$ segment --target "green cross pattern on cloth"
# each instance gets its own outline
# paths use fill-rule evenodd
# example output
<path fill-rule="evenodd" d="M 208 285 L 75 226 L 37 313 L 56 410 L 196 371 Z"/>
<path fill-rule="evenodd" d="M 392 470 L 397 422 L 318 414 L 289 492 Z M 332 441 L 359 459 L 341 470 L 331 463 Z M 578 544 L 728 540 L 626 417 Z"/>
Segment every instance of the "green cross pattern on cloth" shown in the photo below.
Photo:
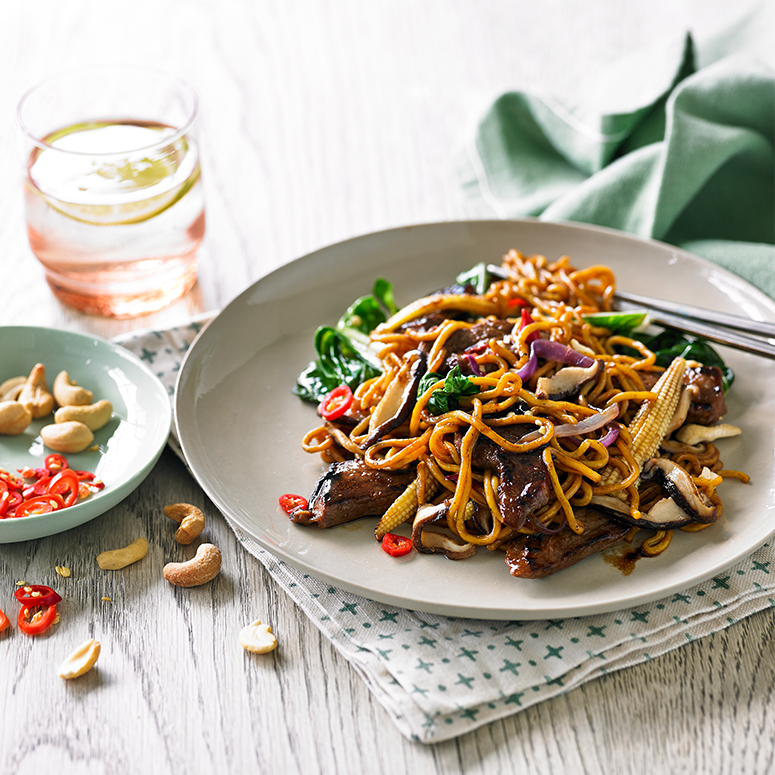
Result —
<path fill-rule="evenodd" d="M 583 105 L 571 110 L 532 95 L 514 91 L 500 97 L 480 121 L 469 149 L 466 183 L 473 202 L 505 218 L 530 215 L 552 220 L 576 220 L 613 227 L 679 244 L 727 267 L 775 297 L 775 205 L 773 163 L 775 82 L 769 69 L 741 56 L 717 61 L 697 71 L 692 41 L 688 38 L 611 70 L 618 80 L 600 86 L 608 110 Z M 573 619 L 524 622 L 474 621 L 403 610 L 361 598 L 304 574 L 273 556 L 232 524 L 235 534 L 363 678 L 404 736 L 426 744 L 452 738 L 569 690 L 593 678 L 646 661 L 775 604 L 775 547 L 768 544 L 710 581 L 633 609 Z M 150 362 L 172 395 L 181 362 L 205 319 L 175 329 L 126 335 L 117 341 Z M 173 435 L 170 446 L 183 456 Z"/>

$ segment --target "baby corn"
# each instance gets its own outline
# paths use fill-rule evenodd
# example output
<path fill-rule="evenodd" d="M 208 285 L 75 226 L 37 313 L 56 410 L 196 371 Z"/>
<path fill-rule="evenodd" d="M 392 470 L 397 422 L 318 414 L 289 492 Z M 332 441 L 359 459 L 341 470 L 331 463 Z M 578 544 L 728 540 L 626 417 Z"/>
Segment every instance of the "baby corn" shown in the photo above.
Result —
<path fill-rule="evenodd" d="M 629 430 L 633 440 L 633 456 L 640 466 L 654 455 L 666 433 L 677 407 L 681 392 L 686 365 L 685 358 L 676 357 L 654 386 L 653 391 L 657 396 L 656 400 L 646 401 L 631 422 Z"/>
<path fill-rule="evenodd" d="M 666 433 L 677 407 L 681 392 L 686 365 L 685 358 L 676 357 L 654 386 L 651 392 L 656 393 L 656 399 L 646 400 L 628 427 L 632 440 L 632 455 L 639 468 L 658 451 L 659 445 Z M 603 474 L 601 485 L 610 485 L 622 479 L 619 469 L 609 468 Z"/>
<path fill-rule="evenodd" d="M 375 537 L 379 542 L 388 533 L 401 524 L 414 517 L 418 507 L 418 497 L 419 475 L 391 505 L 379 521 L 375 531 Z M 433 477 L 427 477 L 425 487 L 425 499 L 432 498 L 438 488 L 438 484 Z"/>

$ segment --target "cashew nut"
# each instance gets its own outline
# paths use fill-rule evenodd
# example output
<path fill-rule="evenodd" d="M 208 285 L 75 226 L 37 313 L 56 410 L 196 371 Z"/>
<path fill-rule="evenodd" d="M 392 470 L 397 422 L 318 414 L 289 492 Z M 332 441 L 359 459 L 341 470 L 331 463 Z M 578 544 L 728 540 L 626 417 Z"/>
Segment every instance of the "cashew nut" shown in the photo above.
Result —
<path fill-rule="evenodd" d="M 22 389 L 28 378 L 24 376 L 19 376 L 5 380 L 0 386 L 0 401 L 13 400 L 17 400 Z"/>
<path fill-rule="evenodd" d="M 163 510 L 164 514 L 181 525 L 174 535 L 175 540 L 182 545 L 189 545 L 203 531 L 205 524 L 205 517 L 202 511 L 198 508 L 190 504 L 184 503 L 166 505 Z"/>
<path fill-rule="evenodd" d="M 103 552 L 97 556 L 97 562 L 100 568 L 107 570 L 118 570 L 136 562 L 145 557 L 148 551 L 148 544 L 146 538 L 142 537 L 137 539 L 124 548 Z"/>
<path fill-rule="evenodd" d="M 262 624 L 260 620 L 256 621 L 242 629 L 239 635 L 239 641 L 243 648 L 248 651 L 261 654 L 270 652 L 276 648 L 278 644 L 277 640 L 272 632 L 272 628 L 266 624 Z"/>
<path fill-rule="evenodd" d="M 57 452 L 64 453 L 77 453 L 86 449 L 92 442 L 94 438 L 92 431 L 83 423 L 74 421 L 69 421 L 45 426 L 40 431 L 40 435 L 45 445 Z"/>
<path fill-rule="evenodd" d="M 93 400 L 93 393 L 85 388 L 78 386 L 76 382 L 70 378 L 67 371 L 61 371 L 55 379 L 53 386 L 54 397 L 60 406 L 79 406 L 91 404 Z"/>
<path fill-rule="evenodd" d="M 62 423 L 72 421 L 83 423 L 92 431 L 96 431 L 103 427 L 110 419 L 112 415 L 113 409 L 111 402 L 104 399 L 89 405 L 73 405 L 61 406 L 55 413 L 55 423 Z"/>
<path fill-rule="evenodd" d="M 212 544 L 204 543 L 198 547 L 195 557 L 187 562 L 179 563 L 169 563 L 164 566 L 163 573 L 165 579 L 174 586 L 187 587 L 198 586 L 207 583 L 217 576 L 220 571 L 222 558 L 220 550 Z"/>
<path fill-rule="evenodd" d="M 39 362 L 34 367 L 27 379 L 17 400 L 31 412 L 33 419 L 44 417 L 52 412 L 54 403 L 54 398 L 48 390 L 45 375 L 45 366 Z"/>
<path fill-rule="evenodd" d="M 59 668 L 58 675 L 64 679 L 72 679 L 83 675 L 91 669 L 95 664 L 100 654 L 101 647 L 99 642 L 93 639 L 90 639 L 79 646 L 76 650 L 72 652 Z"/>
<path fill-rule="evenodd" d="M 5 435 L 18 435 L 24 432 L 29 425 L 32 419 L 32 415 L 27 407 L 15 401 L 9 400 L 0 402 L 0 434 Z"/>

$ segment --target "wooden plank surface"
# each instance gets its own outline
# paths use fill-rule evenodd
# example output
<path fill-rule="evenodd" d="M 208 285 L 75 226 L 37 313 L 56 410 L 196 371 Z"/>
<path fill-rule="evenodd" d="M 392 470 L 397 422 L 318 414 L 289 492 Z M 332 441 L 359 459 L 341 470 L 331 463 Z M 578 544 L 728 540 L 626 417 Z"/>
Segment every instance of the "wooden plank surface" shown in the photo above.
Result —
<path fill-rule="evenodd" d="M 703 36 L 731 13 L 722 0 L 634 3 L 552 0 L 542 3 L 444 0 L 266 2 L 139 0 L 128 7 L 88 0 L 7 2 L 0 11 L 0 262 L 0 324 L 46 324 L 110 337 L 133 329 L 184 323 L 192 313 L 218 309 L 263 274 L 313 249 L 351 236 L 402 224 L 466 218 L 468 211 L 455 175 L 455 159 L 467 125 L 489 98 L 509 87 L 538 87 L 574 101 L 618 57 L 691 27 Z M 15 631 L 0 638 L 0 773 L 222 772 L 335 773 L 710 772 L 763 773 L 773 771 L 775 661 L 772 616 L 768 611 L 648 663 L 596 681 L 456 740 L 427 747 L 404 740 L 355 672 L 239 543 L 177 458 L 168 450 L 143 485 L 104 516 L 78 529 L 36 542 L 0 545 L 0 579 L 6 590 L 20 579 L 56 584 L 67 598 L 57 632 L 34 640 Z M 156 315 L 130 321 L 111 321 L 75 314 L 54 300 L 26 243 L 12 115 L 23 90 L 51 71 L 90 62 L 137 62 L 180 73 L 199 90 L 209 233 L 200 256 L 200 283 L 185 300 Z M 164 563 L 183 554 L 161 507 L 182 500 L 201 505 L 208 514 L 207 537 L 224 552 L 224 571 L 212 585 L 190 590 L 172 589 L 160 576 Z M 66 685 L 55 675 L 59 664 L 74 646 L 92 635 L 103 643 L 99 670 Z M 145 534 L 152 548 L 143 562 L 114 575 L 97 571 L 95 555 Z M 271 623 L 282 646 L 264 659 L 246 654 L 236 641 L 239 629 L 256 617 Z M 57 563 L 73 569 L 70 580 L 55 577 Z"/>

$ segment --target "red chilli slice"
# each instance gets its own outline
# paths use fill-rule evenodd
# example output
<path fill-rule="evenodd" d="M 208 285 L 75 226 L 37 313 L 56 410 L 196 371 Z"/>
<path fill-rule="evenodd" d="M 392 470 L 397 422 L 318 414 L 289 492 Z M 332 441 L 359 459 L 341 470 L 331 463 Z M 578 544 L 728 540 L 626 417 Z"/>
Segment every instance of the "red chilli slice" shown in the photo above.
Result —
<path fill-rule="evenodd" d="M 308 500 L 302 496 L 289 493 L 287 493 L 280 496 L 279 501 L 279 505 L 287 514 L 291 514 L 296 508 L 307 508 L 308 504 Z"/>
<path fill-rule="evenodd" d="M 394 557 L 398 557 L 403 556 L 411 552 L 413 545 L 411 539 L 397 534 L 387 533 L 383 538 L 381 544 L 383 551 Z"/>
<path fill-rule="evenodd" d="M 39 606 L 48 606 L 57 604 L 62 600 L 61 596 L 50 587 L 43 585 L 26 585 L 14 591 L 14 596 L 20 604 L 28 607 Z"/>
<path fill-rule="evenodd" d="M 60 495 L 53 493 L 32 498 L 25 501 L 15 508 L 13 516 L 18 518 L 49 513 L 59 510 L 65 507 L 64 500 Z"/>
<path fill-rule="evenodd" d="M 322 418 L 328 421 L 332 421 L 344 415 L 353 403 L 353 395 L 349 386 L 345 385 L 340 385 L 332 390 L 323 400 L 320 404 L 318 410 Z"/>
<path fill-rule="evenodd" d="M 56 604 L 43 607 L 39 610 L 32 606 L 22 606 L 20 610 L 17 622 L 20 630 L 27 635 L 39 635 L 46 631 L 54 622 L 57 613 Z"/>

